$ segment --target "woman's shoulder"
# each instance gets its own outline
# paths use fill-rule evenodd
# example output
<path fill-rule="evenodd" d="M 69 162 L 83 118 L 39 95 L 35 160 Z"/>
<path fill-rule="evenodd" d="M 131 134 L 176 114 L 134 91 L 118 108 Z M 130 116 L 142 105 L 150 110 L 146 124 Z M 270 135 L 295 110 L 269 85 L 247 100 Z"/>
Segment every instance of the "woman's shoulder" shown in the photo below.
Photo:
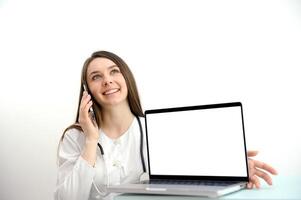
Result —
<path fill-rule="evenodd" d="M 85 138 L 84 134 L 81 130 L 80 126 L 79 125 L 75 126 L 74 124 L 66 128 L 61 139 L 59 143 L 58 154 L 59 158 L 62 159 L 69 157 L 69 158 L 75 155 L 80 155 L 80 153 L 82 150 L 85 142 Z"/>
<path fill-rule="evenodd" d="M 64 134 L 62 138 L 64 141 L 64 137 L 65 138 L 76 140 L 84 138 L 84 134 L 81 127 L 78 123 L 76 123 L 71 125 L 65 129 Z"/>

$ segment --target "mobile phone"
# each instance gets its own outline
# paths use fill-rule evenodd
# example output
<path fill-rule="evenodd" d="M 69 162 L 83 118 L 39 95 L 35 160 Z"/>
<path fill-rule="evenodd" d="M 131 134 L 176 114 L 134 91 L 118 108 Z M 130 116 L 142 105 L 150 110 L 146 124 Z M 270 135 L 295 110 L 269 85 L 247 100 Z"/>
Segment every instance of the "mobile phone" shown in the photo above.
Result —
<path fill-rule="evenodd" d="M 92 106 L 89 108 L 89 113 L 93 121 L 94 119 L 95 121 L 95 114 L 93 109 Z M 88 94 L 88 90 L 86 85 L 84 83 L 83 86 L 84 92 L 85 90 Z"/>

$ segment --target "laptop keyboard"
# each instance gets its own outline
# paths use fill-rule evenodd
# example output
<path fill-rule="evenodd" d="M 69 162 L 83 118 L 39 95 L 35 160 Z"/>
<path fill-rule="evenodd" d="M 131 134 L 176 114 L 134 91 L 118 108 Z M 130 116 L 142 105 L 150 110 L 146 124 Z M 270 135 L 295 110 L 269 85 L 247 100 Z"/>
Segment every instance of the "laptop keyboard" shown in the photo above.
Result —
<path fill-rule="evenodd" d="M 145 181 L 144 184 L 167 184 L 184 185 L 192 185 L 209 186 L 224 186 L 231 185 L 239 182 L 235 181 L 213 181 L 195 180 L 148 180 L 150 181 Z"/>

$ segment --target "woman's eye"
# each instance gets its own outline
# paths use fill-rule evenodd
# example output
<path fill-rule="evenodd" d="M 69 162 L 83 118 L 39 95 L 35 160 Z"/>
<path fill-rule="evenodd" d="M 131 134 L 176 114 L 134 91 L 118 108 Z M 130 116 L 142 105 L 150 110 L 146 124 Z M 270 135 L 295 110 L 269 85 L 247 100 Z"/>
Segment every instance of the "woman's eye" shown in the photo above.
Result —
<path fill-rule="evenodd" d="M 111 74 L 114 74 L 119 73 L 119 70 L 117 69 L 113 69 L 111 72 Z"/>
<path fill-rule="evenodd" d="M 92 80 L 97 80 L 101 78 L 101 76 L 99 75 L 94 75 L 92 78 Z"/>

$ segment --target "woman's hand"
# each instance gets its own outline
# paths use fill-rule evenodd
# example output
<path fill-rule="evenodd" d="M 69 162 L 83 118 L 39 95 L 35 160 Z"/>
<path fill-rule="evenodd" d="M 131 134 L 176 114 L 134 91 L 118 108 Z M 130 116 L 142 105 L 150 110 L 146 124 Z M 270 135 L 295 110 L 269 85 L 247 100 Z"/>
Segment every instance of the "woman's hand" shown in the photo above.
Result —
<path fill-rule="evenodd" d="M 249 158 L 256 156 L 258 153 L 258 151 L 248 151 L 247 153 L 248 159 L 249 175 L 250 179 L 248 185 L 247 183 L 247 188 L 251 189 L 255 186 L 256 188 L 260 188 L 260 178 L 261 178 L 266 181 L 269 185 L 272 185 L 272 179 L 269 173 L 273 175 L 277 175 L 277 171 L 274 168 L 267 164 L 263 162 Z"/>
<path fill-rule="evenodd" d="M 91 96 L 85 91 L 84 90 L 80 105 L 79 119 L 79 123 L 86 137 L 86 140 L 91 141 L 98 141 L 99 137 L 99 132 L 98 127 L 96 123 L 95 119 L 93 119 L 89 112 L 89 108 L 91 107 L 93 103 L 91 99 Z"/>

